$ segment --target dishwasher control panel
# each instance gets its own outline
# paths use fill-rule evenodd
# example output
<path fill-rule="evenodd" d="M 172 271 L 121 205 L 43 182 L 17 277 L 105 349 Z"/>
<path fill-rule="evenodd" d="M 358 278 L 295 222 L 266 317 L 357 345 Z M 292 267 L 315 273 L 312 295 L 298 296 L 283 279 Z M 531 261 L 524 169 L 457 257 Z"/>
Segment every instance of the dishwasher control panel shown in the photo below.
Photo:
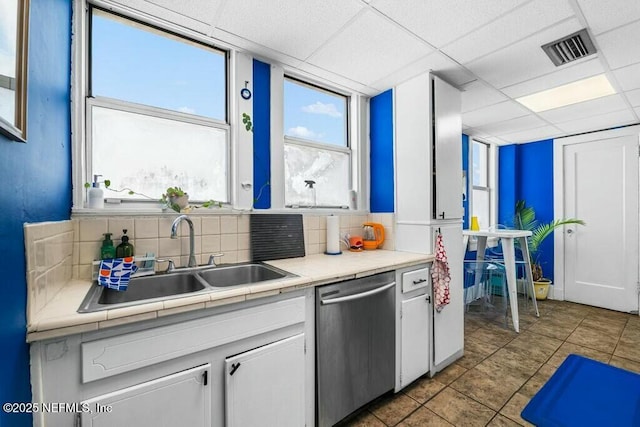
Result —
<path fill-rule="evenodd" d="M 402 274 L 402 293 L 405 293 L 428 286 L 430 278 L 429 268 L 423 268 L 403 273 Z"/>

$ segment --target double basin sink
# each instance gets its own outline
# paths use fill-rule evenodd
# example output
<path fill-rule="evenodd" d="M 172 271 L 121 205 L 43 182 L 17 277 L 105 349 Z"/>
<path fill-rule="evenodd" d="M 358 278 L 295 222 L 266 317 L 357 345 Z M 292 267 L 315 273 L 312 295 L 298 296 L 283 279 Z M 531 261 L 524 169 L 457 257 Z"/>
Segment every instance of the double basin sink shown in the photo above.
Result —
<path fill-rule="evenodd" d="M 218 290 L 250 285 L 267 281 L 287 278 L 295 275 L 268 265 L 257 262 L 225 266 L 205 266 L 142 277 L 135 277 L 130 280 L 126 291 L 117 291 L 94 284 L 85 297 L 80 307 L 77 311 L 83 313 L 119 308 L 145 303 L 183 297 Z"/>

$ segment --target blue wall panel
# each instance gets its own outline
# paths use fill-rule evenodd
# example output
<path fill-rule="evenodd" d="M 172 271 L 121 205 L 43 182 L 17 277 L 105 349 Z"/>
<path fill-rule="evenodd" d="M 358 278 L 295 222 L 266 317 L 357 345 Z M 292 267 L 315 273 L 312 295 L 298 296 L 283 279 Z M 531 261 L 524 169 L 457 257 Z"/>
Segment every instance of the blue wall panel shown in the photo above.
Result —
<path fill-rule="evenodd" d="M 527 204 L 536 210 L 536 219 L 541 223 L 546 223 L 554 220 L 553 193 L 553 140 L 545 140 L 536 142 L 519 145 L 519 152 L 517 162 L 518 178 L 518 200 L 526 200 Z M 539 251 L 540 257 L 539 261 L 546 277 L 553 279 L 554 259 L 554 251 L 553 236 L 549 236 L 540 247 Z"/>
<path fill-rule="evenodd" d="M 394 174 L 393 141 L 393 94 L 391 89 L 372 98 L 370 104 L 370 192 L 370 212 L 375 213 L 394 213 Z"/>
<path fill-rule="evenodd" d="M 253 64 L 253 124 L 254 128 L 253 141 L 253 170 L 254 208 L 263 209 L 268 209 L 271 207 L 270 166 L 270 65 L 254 59 Z"/>
<path fill-rule="evenodd" d="M 0 179 L 4 184 L 4 190 L 0 194 L 1 219 L 0 224 L 0 239 L 5 250 L 0 258 L 0 274 L 2 278 L 0 289 L 0 340 L 2 347 L 0 354 L 0 402 L 31 401 L 28 346 L 26 342 L 26 271 L 23 223 L 70 219 L 71 206 L 70 89 L 71 2 L 64 0 L 31 1 L 30 18 L 28 80 L 27 144 L 12 142 L 0 135 Z M 31 415 L 19 415 L 0 412 L 0 426 L 26 426 L 32 424 Z"/>
<path fill-rule="evenodd" d="M 512 226 L 515 203 L 519 200 L 525 200 L 527 204 L 535 209 L 537 220 L 541 223 L 551 222 L 554 218 L 553 197 L 553 140 L 546 140 L 523 144 L 505 146 L 499 147 L 499 223 Z M 553 237 L 548 237 L 541 246 L 539 250 L 539 261 L 542 265 L 545 276 L 553 280 L 554 258 L 554 252 Z"/>

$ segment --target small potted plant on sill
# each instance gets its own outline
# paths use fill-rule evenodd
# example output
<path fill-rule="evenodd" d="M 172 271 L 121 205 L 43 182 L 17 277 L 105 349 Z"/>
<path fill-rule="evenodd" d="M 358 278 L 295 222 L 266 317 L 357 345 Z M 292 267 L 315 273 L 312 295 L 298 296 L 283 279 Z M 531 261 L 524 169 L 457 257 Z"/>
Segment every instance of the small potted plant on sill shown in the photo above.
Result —
<path fill-rule="evenodd" d="M 178 212 L 186 208 L 189 204 L 189 196 L 182 188 L 178 187 L 168 187 L 162 197 L 161 201 L 174 210 Z"/>
<path fill-rule="evenodd" d="M 547 298 L 549 287 L 553 282 L 549 279 L 544 277 L 542 266 L 539 261 L 540 255 L 540 246 L 545 239 L 561 226 L 574 224 L 581 225 L 586 225 L 583 220 L 572 218 L 557 219 L 547 223 L 539 224 L 535 217 L 536 215 L 534 208 L 527 206 L 525 200 L 521 200 L 516 203 L 514 221 L 514 225 L 515 229 L 528 230 L 532 232 L 532 236 L 527 239 L 530 258 L 530 262 L 535 292 L 536 299 L 543 300 Z"/>

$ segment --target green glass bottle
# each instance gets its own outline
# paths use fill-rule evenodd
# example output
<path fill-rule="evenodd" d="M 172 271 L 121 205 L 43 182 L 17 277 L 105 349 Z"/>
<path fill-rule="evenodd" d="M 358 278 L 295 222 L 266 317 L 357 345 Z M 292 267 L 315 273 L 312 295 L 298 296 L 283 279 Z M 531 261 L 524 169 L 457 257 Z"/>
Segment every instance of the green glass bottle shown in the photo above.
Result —
<path fill-rule="evenodd" d="M 105 259 L 112 259 L 116 257 L 116 249 L 113 244 L 111 237 L 112 233 L 104 233 L 105 238 L 104 239 L 100 251 L 100 258 L 104 260 Z"/>
<path fill-rule="evenodd" d="M 118 245 L 116 249 L 116 258 L 122 258 L 134 256 L 134 247 L 129 241 L 129 237 L 126 235 L 127 231 L 126 229 L 123 229 L 123 235 L 121 239 L 123 241 Z"/>

